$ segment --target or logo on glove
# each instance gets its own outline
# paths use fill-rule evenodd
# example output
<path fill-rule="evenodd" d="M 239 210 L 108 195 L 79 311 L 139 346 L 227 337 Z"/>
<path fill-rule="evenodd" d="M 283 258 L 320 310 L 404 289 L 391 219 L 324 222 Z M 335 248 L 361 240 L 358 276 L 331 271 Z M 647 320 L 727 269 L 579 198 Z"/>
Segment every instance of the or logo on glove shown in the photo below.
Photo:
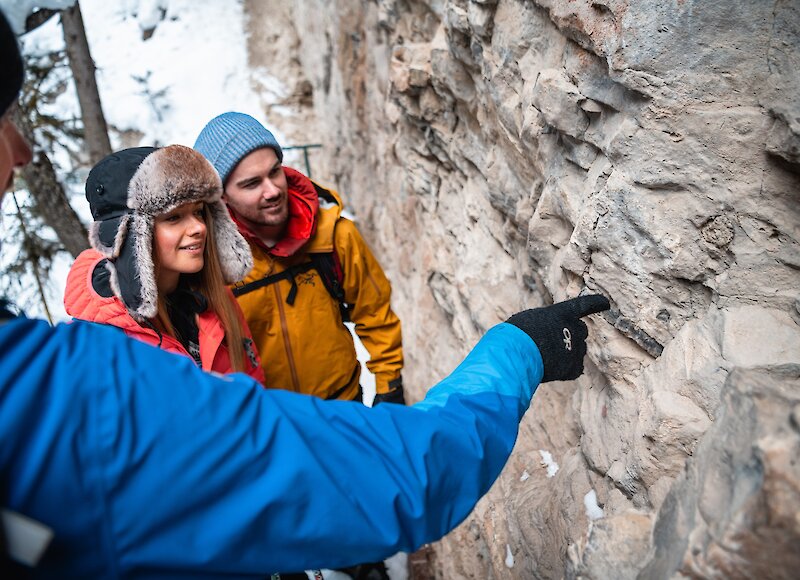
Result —
<path fill-rule="evenodd" d="M 533 309 L 514 314 L 506 321 L 525 331 L 535 342 L 542 356 L 544 367 L 542 382 L 558 380 L 572 380 L 583 374 L 583 359 L 586 353 L 586 339 L 588 335 L 588 328 L 581 318 L 588 315 L 604 311 L 610 308 L 610 302 L 602 295 L 585 295 L 546 307 Z"/>

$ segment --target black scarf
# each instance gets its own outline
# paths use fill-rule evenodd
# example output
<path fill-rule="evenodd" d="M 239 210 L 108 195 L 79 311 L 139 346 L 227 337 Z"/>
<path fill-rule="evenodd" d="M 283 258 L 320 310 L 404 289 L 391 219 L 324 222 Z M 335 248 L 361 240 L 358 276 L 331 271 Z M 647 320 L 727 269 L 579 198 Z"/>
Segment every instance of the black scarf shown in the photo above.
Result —
<path fill-rule="evenodd" d="M 199 330 L 197 322 L 197 315 L 207 310 L 208 306 L 208 301 L 201 293 L 193 290 L 184 284 L 180 284 L 178 288 L 167 297 L 167 312 L 175 330 L 176 336 L 198 365 L 203 366 L 200 356 L 199 335 Z"/>

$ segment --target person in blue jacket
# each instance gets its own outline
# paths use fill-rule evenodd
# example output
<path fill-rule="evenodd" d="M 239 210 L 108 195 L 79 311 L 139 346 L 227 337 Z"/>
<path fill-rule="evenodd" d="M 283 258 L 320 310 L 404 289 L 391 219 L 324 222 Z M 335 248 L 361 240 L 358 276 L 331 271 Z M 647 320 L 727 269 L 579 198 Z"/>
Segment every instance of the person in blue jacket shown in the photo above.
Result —
<path fill-rule="evenodd" d="M 119 329 L 80 321 L 52 327 L 42 321 L 4 315 L 0 328 L 0 497 L 5 563 L 12 557 L 30 564 L 25 573 L 37 578 L 263 578 L 276 570 L 338 567 L 381 559 L 437 539 L 460 523 L 497 478 L 514 446 L 519 423 L 539 382 L 572 379 L 582 374 L 588 329 L 580 317 L 609 308 L 603 296 L 584 296 L 548 307 L 525 311 L 490 329 L 453 373 L 428 391 L 424 400 L 410 407 L 387 405 L 372 409 L 350 402 L 330 401 L 282 391 L 266 391 L 244 374 L 216 376 L 202 372 L 192 361 L 128 338 Z M 6 191 L 14 168 L 26 164 L 32 154 L 7 114 L 19 93 L 23 70 L 15 38 L 0 13 L 0 183 Z"/>

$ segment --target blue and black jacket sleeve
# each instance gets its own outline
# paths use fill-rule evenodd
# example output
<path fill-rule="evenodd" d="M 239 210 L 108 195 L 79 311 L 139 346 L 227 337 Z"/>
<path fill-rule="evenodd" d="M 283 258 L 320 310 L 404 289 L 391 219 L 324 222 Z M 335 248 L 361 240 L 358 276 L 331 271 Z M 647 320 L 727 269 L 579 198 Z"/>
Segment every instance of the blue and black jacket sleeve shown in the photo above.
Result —
<path fill-rule="evenodd" d="M 447 533 L 464 519 L 498 476 L 514 446 L 518 425 L 543 374 L 538 348 L 523 331 L 505 322 L 490 330 L 454 372 L 430 390 L 423 401 L 410 407 L 383 405 L 376 408 L 265 389 L 244 375 L 213 376 L 200 372 L 190 360 L 130 340 L 117 330 L 79 322 L 53 329 L 40 322 L 18 321 L 0 328 L 3 370 L 0 380 L 0 457 L 6 506 L 53 527 L 56 538 L 42 565 L 60 577 L 117 576 L 261 577 L 272 571 L 342 566 L 381 559 L 401 550 L 410 551 Z"/>

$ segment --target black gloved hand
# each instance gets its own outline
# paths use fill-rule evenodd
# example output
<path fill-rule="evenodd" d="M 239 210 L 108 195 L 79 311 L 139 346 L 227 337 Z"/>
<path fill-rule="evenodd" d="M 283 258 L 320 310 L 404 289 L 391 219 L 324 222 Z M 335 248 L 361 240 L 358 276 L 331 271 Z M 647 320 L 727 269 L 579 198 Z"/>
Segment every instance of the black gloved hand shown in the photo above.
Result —
<path fill-rule="evenodd" d="M 603 296 L 595 294 L 578 297 L 546 307 L 528 310 L 513 315 L 506 321 L 525 331 L 535 342 L 542 356 L 544 367 L 542 382 L 558 380 L 572 380 L 583 374 L 583 359 L 586 353 L 587 326 L 580 318 L 584 316 L 610 309 L 609 301 Z"/>
<path fill-rule="evenodd" d="M 371 407 L 374 407 L 380 403 L 391 403 L 405 405 L 404 394 L 402 387 L 400 388 L 380 394 L 376 394 Z"/>
<path fill-rule="evenodd" d="M 402 384 L 402 379 L 401 377 L 389 382 L 389 386 L 390 390 L 385 393 L 376 394 L 371 407 L 374 407 L 380 403 L 389 403 L 405 405 L 403 385 Z"/>

